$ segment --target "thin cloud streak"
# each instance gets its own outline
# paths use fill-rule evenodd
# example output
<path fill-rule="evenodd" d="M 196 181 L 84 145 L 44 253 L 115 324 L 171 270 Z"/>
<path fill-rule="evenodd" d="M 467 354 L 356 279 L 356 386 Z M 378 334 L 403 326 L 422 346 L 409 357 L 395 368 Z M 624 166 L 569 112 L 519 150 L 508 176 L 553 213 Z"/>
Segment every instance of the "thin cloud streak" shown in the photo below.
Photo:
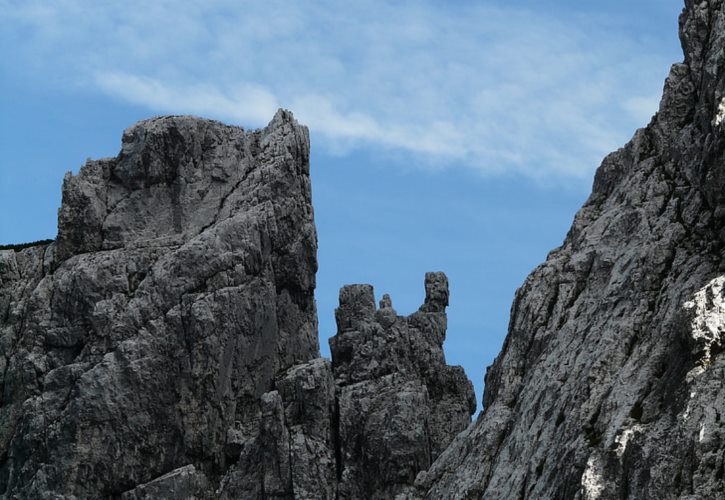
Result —
<path fill-rule="evenodd" d="M 120 97 L 132 103 L 145 106 L 151 109 L 162 111 L 171 111 L 180 107 L 187 113 L 202 115 L 212 115 L 242 123 L 262 123 L 275 113 L 279 106 L 276 98 L 261 86 L 245 83 L 238 84 L 235 88 L 225 92 L 209 84 L 199 84 L 182 87 L 169 86 L 157 80 L 139 76 L 113 72 L 97 73 L 95 79 L 97 86 L 108 94 Z"/>
<path fill-rule="evenodd" d="M 0 43 L 23 37 L 25 42 L 14 57 L 37 62 L 32 70 L 38 80 L 57 74 L 57 85 L 77 85 L 160 112 L 199 114 L 251 126 L 264 126 L 279 105 L 293 110 L 300 121 L 308 125 L 318 144 L 334 154 L 347 154 L 359 148 L 409 155 L 418 164 L 429 167 L 460 165 L 488 174 L 515 174 L 550 183 L 587 179 L 604 154 L 620 145 L 656 110 L 658 93 L 669 62 L 652 56 L 656 51 L 644 41 L 606 32 L 596 19 L 570 15 L 562 21 L 540 11 L 486 5 L 454 6 L 429 3 L 360 1 L 343 9 L 331 2 L 246 2 L 243 8 L 233 1 L 125 3 L 122 9 L 103 2 L 65 0 L 55 3 L 1 1 L 5 21 L 0 20 Z"/>

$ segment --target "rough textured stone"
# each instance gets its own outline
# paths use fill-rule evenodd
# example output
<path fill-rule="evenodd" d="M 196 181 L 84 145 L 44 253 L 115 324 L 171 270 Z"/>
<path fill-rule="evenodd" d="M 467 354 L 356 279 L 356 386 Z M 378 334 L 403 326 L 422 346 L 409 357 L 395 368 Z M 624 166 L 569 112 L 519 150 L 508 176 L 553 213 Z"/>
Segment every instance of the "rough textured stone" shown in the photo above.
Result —
<path fill-rule="evenodd" d="M 266 129 L 250 132 L 201 119 L 170 117 L 144 121 L 126 131 L 119 157 L 91 162 L 65 181 L 56 243 L 0 252 L 0 344 L 0 495 L 12 498 L 124 498 L 559 499 L 712 499 L 725 497 L 725 358 L 722 354 L 725 323 L 725 4 L 722 0 L 687 1 L 680 23 L 685 61 L 672 67 L 657 116 L 624 147 L 608 156 L 597 171 L 592 192 L 564 241 L 516 292 L 506 344 L 485 377 L 484 412 L 469 426 L 475 406 L 471 385 L 459 367 L 446 366 L 442 348 L 446 332 L 447 280 L 441 272 L 425 275 L 426 302 L 409 317 L 398 316 L 388 295 L 376 307 L 371 285 L 350 285 L 341 290 L 331 362 L 318 358 L 314 291 L 316 241 L 310 194 L 307 131 L 281 110 Z"/>
<path fill-rule="evenodd" d="M 199 498 L 208 498 L 209 484 L 204 474 L 196 469 L 193 465 L 187 465 L 166 474 L 145 484 L 138 486 L 132 490 L 125 492 L 121 495 L 121 500 L 152 500 L 162 498 L 180 498 L 192 500 Z"/>
<path fill-rule="evenodd" d="M 340 292 L 340 305 L 336 312 L 338 332 L 330 341 L 335 379 L 338 389 L 338 402 L 340 445 L 340 498 L 393 498 L 408 491 L 419 472 L 426 469 L 456 435 L 468 426 L 476 405 L 472 386 L 461 368 L 446 365 L 442 347 L 446 331 L 445 309 L 448 304 L 448 282 L 444 273 L 427 273 L 425 279 L 426 299 L 420 310 L 407 317 L 397 316 L 388 294 L 380 302 L 380 309 L 376 310 L 372 286 L 354 285 L 343 287 Z"/>
<path fill-rule="evenodd" d="M 390 498 L 411 488 L 418 472 L 427 468 L 458 431 L 468 426 L 475 405 L 471 385 L 459 367 L 446 367 L 442 347 L 446 326 L 447 280 L 441 272 L 426 275 L 426 303 L 408 319 L 397 316 L 387 295 L 377 310 L 370 285 L 345 286 L 337 314 L 339 332 L 333 341 L 333 362 L 319 358 L 315 304 L 316 238 L 310 194 L 308 133 L 288 112 L 280 111 L 266 128 L 252 132 L 193 117 L 164 117 L 141 122 L 126 130 L 118 157 L 88 162 L 77 175 L 65 176 L 58 239 L 50 244 L 0 251 L 0 365 L 2 392 L 0 411 L 0 494 L 4 498 L 246 498 L 277 499 Z"/>
<path fill-rule="evenodd" d="M 306 363 L 294 366 L 278 378 L 276 384 L 277 390 L 266 393 L 262 396 L 262 405 L 255 419 L 256 426 L 250 429 L 241 429 L 237 431 L 239 446 L 234 448 L 238 462 L 231 466 L 222 482 L 221 498 L 335 498 L 336 482 L 336 470 L 335 389 L 329 361 L 319 358 Z"/>
<path fill-rule="evenodd" d="M 596 175 L 592 195 L 579 212 L 565 241 L 531 274 L 515 296 L 508 335 L 501 353 L 487 372 L 483 411 L 475 425 L 460 434 L 429 471 L 418 477 L 418 495 L 429 498 L 544 499 L 706 499 L 725 498 L 725 423 L 720 416 L 725 412 L 725 357 L 721 356 L 723 330 L 723 273 L 725 269 L 725 131 L 722 121 L 725 92 L 725 6 L 721 0 L 687 1 L 680 22 L 685 61 L 672 67 L 657 116 L 623 148 L 607 156 Z"/>
<path fill-rule="evenodd" d="M 291 368 L 276 379 L 276 390 L 264 394 L 253 428 L 235 430 L 227 442 L 233 444 L 232 453 L 241 458 L 225 474 L 220 492 L 222 498 L 289 498 L 390 499 L 409 493 L 419 472 L 425 470 L 458 433 L 468 426 L 476 405 L 472 386 L 460 367 L 446 366 L 442 348 L 446 326 L 447 280 L 442 273 L 427 273 L 426 278 L 426 301 L 419 311 L 407 317 L 396 316 L 389 296 L 385 295 L 376 311 L 373 289 L 370 285 L 351 285 L 341 288 L 337 316 L 338 334 L 330 339 L 333 363 L 320 358 Z"/>
<path fill-rule="evenodd" d="M 166 117 L 143 121 L 124 132 L 122 150 L 116 158 L 88 162 L 77 175 L 65 176 L 57 242 L 45 246 L 0 252 L 0 273 L 2 406 L 0 412 L 0 493 L 38 499 L 51 495 L 94 497 L 117 495 L 136 487 L 130 498 L 175 491 L 174 478 L 188 482 L 188 466 L 196 467 L 192 476 L 216 485 L 229 466 L 227 436 L 238 428 L 251 427 L 259 411 L 269 415 L 268 430 L 276 432 L 276 407 L 265 394 L 274 389 L 276 375 L 319 355 L 315 306 L 316 238 L 310 194 L 308 132 L 282 110 L 264 130 L 250 131 L 192 117 Z"/>

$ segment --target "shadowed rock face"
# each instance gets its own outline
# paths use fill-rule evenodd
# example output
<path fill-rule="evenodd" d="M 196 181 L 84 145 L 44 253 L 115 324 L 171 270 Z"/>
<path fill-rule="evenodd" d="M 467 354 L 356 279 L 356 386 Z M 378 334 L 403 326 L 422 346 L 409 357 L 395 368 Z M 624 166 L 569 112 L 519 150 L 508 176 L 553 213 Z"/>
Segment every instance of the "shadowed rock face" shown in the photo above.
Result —
<path fill-rule="evenodd" d="M 579 212 L 563 245 L 529 276 L 515 296 L 507 339 L 493 366 L 487 371 L 483 411 L 475 425 L 459 436 L 429 471 L 418 478 L 419 495 L 429 498 L 459 498 L 704 499 L 725 498 L 725 388 L 725 359 L 722 355 L 725 260 L 725 130 L 723 122 L 725 95 L 725 6 L 721 0 L 688 1 L 679 23 L 686 61 L 673 66 L 665 85 L 659 113 L 623 148 L 607 157 L 597 172 L 591 197 Z"/>
<path fill-rule="evenodd" d="M 425 278 L 426 300 L 418 311 L 406 317 L 398 316 L 388 295 L 384 295 L 376 311 L 372 287 L 365 285 L 345 286 L 340 292 L 340 305 L 336 312 L 338 332 L 330 341 L 335 379 L 337 386 L 341 475 L 339 493 L 342 498 L 391 498 L 408 491 L 419 471 L 426 470 L 454 437 L 468 426 L 476 405 L 473 389 L 462 368 L 446 365 L 442 347 L 446 331 L 445 308 L 448 304 L 448 282 L 444 273 L 427 273 Z"/>
<path fill-rule="evenodd" d="M 58 238 L 53 244 L 0 252 L 0 365 L 2 392 L 0 411 L 0 496 L 27 498 L 335 498 L 390 497 L 406 489 L 468 422 L 475 406 L 471 385 L 460 368 L 447 367 L 441 349 L 446 327 L 447 281 L 441 273 L 426 276 L 427 303 L 409 318 L 396 317 L 388 297 L 377 311 L 370 286 L 353 286 L 342 289 L 333 363 L 319 357 L 315 303 L 316 238 L 311 201 L 308 132 L 281 110 L 266 128 L 252 132 L 193 117 L 164 117 L 141 122 L 126 130 L 118 157 L 88 162 L 77 175 L 65 176 Z M 381 477 L 359 471 L 372 463 Z"/>
<path fill-rule="evenodd" d="M 368 285 L 348 285 L 340 290 L 340 306 L 336 311 L 338 333 L 331 340 L 332 362 L 319 358 L 293 367 L 277 379 L 276 390 L 263 395 L 256 429 L 238 432 L 228 440 L 235 447 L 230 451 L 239 458 L 223 478 L 220 490 L 223 498 L 284 498 L 393 499 L 398 495 L 413 494 L 412 486 L 419 472 L 424 471 L 457 434 L 468 426 L 476 405 L 472 385 L 460 367 L 446 366 L 442 348 L 446 328 L 447 278 L 441 273 L 427 273 L 426 278 L 426 300 L 420 310 L 407 317 L 398 316 L 392 308 L 392 300 L 386 294 L 376 310 L 372 286 Z"/>

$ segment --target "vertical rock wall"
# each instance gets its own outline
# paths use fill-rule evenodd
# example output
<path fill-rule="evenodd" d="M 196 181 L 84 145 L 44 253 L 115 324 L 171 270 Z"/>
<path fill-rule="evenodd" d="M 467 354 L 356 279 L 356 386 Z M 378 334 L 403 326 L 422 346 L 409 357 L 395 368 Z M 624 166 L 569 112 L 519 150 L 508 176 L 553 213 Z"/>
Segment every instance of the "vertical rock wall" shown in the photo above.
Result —
<path fill-rule="evenodd" d="M 261 406 L 266 412 L 269 402 L 260 397 L 273 388 L 276 374 L 319 355 L 315 304 L 316 238 L 310 192 L 308 132 L 281 110 L 264 130 L 248 132 L 212 121 L 186 117 L 167 117 L 143 121 L 124 132 L 122 150 L 116 158 L 88 162 L 76 176 L 65 176 L 57 242 L 17 252 L 0 251 L 0 354 L 3 393 L 0 414 L 0 493 L 38 499 L 51 494 L 86 498 L 116 495 L 181 467 L 184 474 L 215 480 L 228 469 L 227 433 L 251 425 Z"/>

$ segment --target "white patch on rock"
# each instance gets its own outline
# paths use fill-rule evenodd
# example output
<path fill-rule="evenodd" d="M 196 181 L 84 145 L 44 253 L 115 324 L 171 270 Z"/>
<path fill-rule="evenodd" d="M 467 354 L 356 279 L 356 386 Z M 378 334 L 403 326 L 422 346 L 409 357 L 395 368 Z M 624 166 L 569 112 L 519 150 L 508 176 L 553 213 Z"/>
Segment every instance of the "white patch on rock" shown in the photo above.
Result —
<path fill-rule="evenodd" d="M 692 400 L 696 394 L 697 393 L 693 392 L 690 395 L 686 408 L 683 414 L 682 413 L 682 418 L 683 422 L 687 422 L 690 416 L 691 412 L 691 404 Z"/>
<path fill-rule="evenodd" d="M 725 118 L 725 97 L 723 97 L 720 102 L 718 106 L 718 107 L 713 123 L 716 126 L 720 126 Z"/>
<path fill-rule="evenodd" d="M 627 443 L 635 433 L 641 430 L 641 426 L 637 425 L 630 428 L 624 429 L 620 434 L 615 437 L 615 442 L 617 445 L 616 452 L 617 456 L 621 458 L 626 450 Z"/>
<path fill-rule="evenodd" d="M 581 483 L 583 490 L 585 500 L 598 500 L 602 497 L 605 487 L 602 479 L 601 468 L 599 461 L 593 454 L 588 459 L 586 468 L 582 476 Z"/>
<path fill-rule="evenodd" d="M 721 344 L 725 333 L 725 276 L 720 276 L 715 278 L 697 292 L 692 300 L 685 303 L 683 308 L 690 314 L 691 328 L 691 336 L 693 340 L 693 353 L 699 357 L 701 367 L 708 367 L 712 361 L 711 356 L 712 348 Z M 692 375 L 698 375 L 703 372 L 699 370 Z"/>

